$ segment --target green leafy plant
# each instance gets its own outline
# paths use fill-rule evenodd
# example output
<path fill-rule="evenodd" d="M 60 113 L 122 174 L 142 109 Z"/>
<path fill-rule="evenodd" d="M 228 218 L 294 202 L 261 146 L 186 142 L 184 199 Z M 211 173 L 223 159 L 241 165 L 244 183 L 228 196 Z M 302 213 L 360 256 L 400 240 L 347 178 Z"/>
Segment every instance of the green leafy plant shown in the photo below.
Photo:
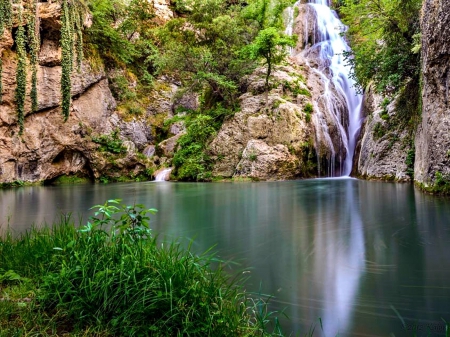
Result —
<path fill-rule="evenodd" d="M 100 144 L 99 151 L 104 152 L 108 152 L 116 154 L 121 154 L 126 152 L 126 148 L 123 146 L 123 142 L 119 137 L 119 130 L 117 129 L 110 134 L 104 134 L 97 137 L 92 137 L 92 141 L 98 144 Z"/>
<path fill-rule="evenodd" d="M 372 134 L 375 140 L 377 140 L 381 138 L 385 135 L 386 131 L 382 123 L 378 122 L 375 126 Z"/>
<path fill-rule="evenodd" d="M 259 32 L 254 41 L 248 48 L 248 54 L 250 58 L 255 60 L 262 58 L 264 61 L 264 65 L 267 66 L 265 81 L 266 92 L 269 90 L 269 79 L 274 65 L 282 61 L 286 55 L 286 46 L 295 46 L 295 42 L 294 38 L 286 36 L 278 31 L 278 29 L 274 27 L 270 27 L 259 31 Z"/>
<path fill-rule="evenodd" d="M 186 134 L 180 137 L 178 141 L 179 148 L 175 154 L 173 159 L 173 163 L 175 167 L 174 173 L 178 179 L 194 181 L 202 180 L 206 181 L 211 180 L 211 173 L 213 162 L 207 151 L 207 146 L 211 138 L 220 128 L 224 119 L 229 116 L 234 112 L 219 105 L 214 108 L 205 111 L 201 113 L 194 113 L 186 118 Z"/>
<path fill-rule="evenodd" d="M 70 113 L 71 93 L 71 77 L 70 77 L 73 67 L 73 32 L 72 21 L 71 21 L 69 5 L 67 0 L 62 0 L 61 31 L 61 39 L 62 59 L 61 66 L 62 64 L 61 86 L 62 102 L 61 107 L 65 122 L 68 118 Z"/>
<path fill-rule="evenodd" d="M 17 114 L 19 129 L 19 134 L 22 135 L 24 128 L 24 110 L 26 91 L 26 63 L 27 61 L 25 43 L 25 28 L 23 25 L 19 25 L 16 33 L 16 37 L 15 41 L 17 46 L 17 56 L 18 60 L 16 74 L 16 86 L 15 97 L 17 110 Z M 20 3 L 19 10 L 19 22 L 22 23 L 22 6 Z"/>
<path fill-rule="evenodd" d="M 29 50 L 30 58 L 31 72 L 32 70 L 31 85 L 30 95 L 31 101 L 31 108 L 32 112 L 36 112 L 38 110 L 37 87 L 37 72 L 38 54 L 40 46 L 38 20 L 36 20 L 36 0 L 33 0 L 30 5 L 29 12 L 27 16 L 27 33 Z"/>
<path fill-rule="evenodd" d="M 407 168 L 406 172 L 408 176 L 410 176 L 411 179 L 414 179 L 414 173 L 415 155 L 415 151 L 414 146 L 408 151 L 405 163 L 407 167 Z"/>
<path fill-rule="evenodd" d="M 258 156 L 257 155 L 256 153 L 250 153 L 249 156 L 249 160 L 252 161 L 256 161 Z"/>
<path fill-rule="evenodd" d="M 303 111 L 305 114 L 305 119 L 308 124 L 311 120 L 311 114 L 313 113 L 314 109 L 312 103 L 308 102 L 309 103 L 306 103 L 304 108 Z"/>

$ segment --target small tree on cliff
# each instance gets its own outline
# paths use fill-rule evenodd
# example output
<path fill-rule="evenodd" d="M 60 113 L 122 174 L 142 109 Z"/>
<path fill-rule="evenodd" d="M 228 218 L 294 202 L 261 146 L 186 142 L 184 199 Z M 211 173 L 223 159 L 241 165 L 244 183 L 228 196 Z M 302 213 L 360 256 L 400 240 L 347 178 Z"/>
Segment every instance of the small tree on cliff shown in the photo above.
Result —
<path fill-rule="evenodd" d="M 266 94 L 269 89 L 269 79 L 274 65 L 280 63 L 285 57 L 287 53 L 286 46 L 295 46 L 295 38 L 287 36 L 281 33 L 274 27 L 270 27 L 260 31 L 252 44 L 248 48 L 249 58 L 254 60 L 263 58 L 264 64 L 267 68 L 265 82 Z"/>

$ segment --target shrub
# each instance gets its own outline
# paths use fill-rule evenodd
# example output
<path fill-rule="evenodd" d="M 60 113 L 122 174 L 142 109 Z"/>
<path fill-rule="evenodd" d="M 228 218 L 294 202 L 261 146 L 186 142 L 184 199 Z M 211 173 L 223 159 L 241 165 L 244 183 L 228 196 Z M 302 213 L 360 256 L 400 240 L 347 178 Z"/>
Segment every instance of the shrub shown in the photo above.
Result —
<path fill-rule="evenodd" d="M 104 152 L 108 152 L 118 154 L 125 153 L 127 149 L 123 146 L 123 142 L 119 137 L 119 132 L 116 128 L 110 135 L 104 134 L 97 137 L 92 137 L 92 141 L 98 144 L 100 144 L 99 151 Z"/>

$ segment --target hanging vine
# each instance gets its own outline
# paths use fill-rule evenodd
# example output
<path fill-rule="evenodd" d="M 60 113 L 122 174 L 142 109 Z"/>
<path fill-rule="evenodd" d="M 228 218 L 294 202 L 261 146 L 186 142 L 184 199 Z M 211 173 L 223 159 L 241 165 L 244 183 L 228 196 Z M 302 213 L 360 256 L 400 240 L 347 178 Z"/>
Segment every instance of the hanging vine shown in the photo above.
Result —
<path fill-rule="evenodd" d="M 67 0 L 63 0 L 62 5 L 62 11 L 61 20 L 62 24 L 61 33 L 62 61 L 61 91 L 62 97 L 62 111 L 65 121 L 68 119 L 70 111 L 71 91 L 71 80 L 70 76 L 73 66 L 73 29 L 69 6 Z"/>
<path fill-rule="evenodd" d="M 73 7 L 72 5 L 73 10 L 73 14 L 72 15 L 74 24 L 74 28 L 76 36 L 75 45 L 76 43 L 76 54 L 77 70 L 81 72 L 81 66 L 84 55 L 83 54 L 83 36 L 82 32 L 83 24 L 82 16 L 83 10 L 80 3 L 76 3 Z"/>
<path fill-rule="evenodd" d="M 10 0 L 0 0 L 0 37 L 2 36 L 5 28 L 11 28 L 12 24 L 12 4 Z"/>
<path fill-rule="evenodd" d="M 32 112 L 36 112 L 38 110 L 37 87 L 37 71 L 38 55 L 40 43 L 39 38 L 39 31 L 37 14 L 36 7 L 37 7 L 36 0 L 32 0 L 30 5 L 30 9 L 27 16 L 27 25 L 28 41 L 30 57 L 30 62 L 32 74 L 30 95 L 31 101 L 31 108 Z"/>
<path fill-rule="evenodd" d="M 10 0 L 0 0 L 0 38 L 2 37 L 4 32 L 5 28 L 11 28 L 12 24 L 12 5 Z M 2 55 L 0 52 L 0 105 L 2 102 Z"/>
<path fill-rule="evenodd" d="M 26 59 L 27 57 L 25 45 L 25 28 L 22 24 L 22 4 L 20 1 L 19 6 L 19 12 L 18 19 L 19 25 L 16 34 L 16 41 L 18 62 L 17 66 L 16 79 L 16 89 L 15 96 L 17 107 L 17 113 L 19 128 L 19 132 L 20 136 L 23 132 L 24 126 L 24 108 L 26 92 Z"/>

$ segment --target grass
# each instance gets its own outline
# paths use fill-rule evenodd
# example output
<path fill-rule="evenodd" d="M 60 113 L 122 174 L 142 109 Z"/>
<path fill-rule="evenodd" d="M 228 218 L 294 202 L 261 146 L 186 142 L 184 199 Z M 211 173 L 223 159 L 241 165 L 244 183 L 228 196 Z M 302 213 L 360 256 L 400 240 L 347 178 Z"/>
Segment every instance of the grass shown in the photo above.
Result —
<path fill-rule="evenodd" d="M 123 205 L 117 200 L 109 200 L 106 204 L 94 206 L 95 214 L 85 226 L 76 227 L 70 216 L 62 216 L 58 224 L 52 227 L 34 228 L 15 238 L 9 230 L 0 240 L 0 336 L 148 336 L 270 336 L 282 336 L 281 328 L 276 321 L 270 333 L 268 326 L 275 313 L 268 311 L 267 300 L 249 297 L 243 289 L 243 277 L 231 278 L 222 270 L 226 264 L 220 261 L 209 251 L 198 255 L 176 242 L 164 243 L 153 236 L 148 226 L 149 215 L 157 211 L 140 205 L 129 206 Z"/>

